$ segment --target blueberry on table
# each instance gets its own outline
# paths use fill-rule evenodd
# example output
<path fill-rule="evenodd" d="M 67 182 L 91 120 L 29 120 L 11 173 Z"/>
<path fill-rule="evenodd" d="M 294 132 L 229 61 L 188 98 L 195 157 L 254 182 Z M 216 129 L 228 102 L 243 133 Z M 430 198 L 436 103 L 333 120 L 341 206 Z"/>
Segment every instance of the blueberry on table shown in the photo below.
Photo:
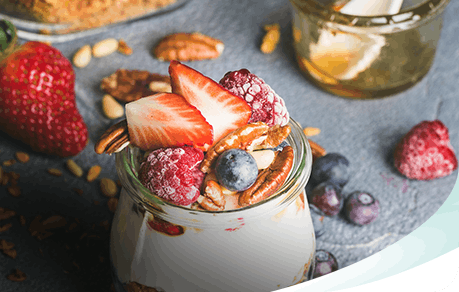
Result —
<path fill-rule="evenodd" d="M 242 191 L 247 189 L 256 181 L 258 174 L 258 168 L 255 160 L 252 155 L 245 151 L 240 149 L 230 149 L 222 153 L 217 159 L 215 169 L 218 182 L 226 188 L 232 191 Z"/>
<path fill-rule="evenodd" d="M 325 181 L 331 181 L 333 182 L 342 188 L 348 181 L 350 176 L 349 162 L 347 158 L 342 155 L 338 153 L 329 153 L 325 155 L 316 159 L 312 167 L 311 178 L 312 183 L 316 185 L 321 183 Z"/>
<path fill-rule="evenodd" d="M 353 223 L 361 226 L 369 224 L 374 221 L 375 221 L 379 214 L 380 208 L 379 201 L 370 194 L 366 192 L 356 191 L 351 194 L 346 200 L 344 210 L 346 217 Z"/>
<path fill-rule="evenodd" d="M 340 211 L 343 205 L 343 199 L 341 195 L 341 189 L 337 185 L 330 181 L 326 181 L 316 186 L 308 195 L 308 199 L 309 203 L 313 205 L 319 209 L 324 215 L 329 216 L 333 216 L 337 215 Z"/>
<path fill-rule="evenodd" d="M 309 206 L 310 210 L 310 214 L 312 219 L 313 228 L 314 228 L 315 237 L 318 238 L 324 234 L 325 232 L 325 227 L 324 229 L 325 221 L 324 223 L 325 217 L 319 209 L 315 206 L 311 204 Z"/>
<path fill-rule="evenodd" d="M 331 253 L 324 250 L 318 250 L 316 251 L 315 260 L 315 267 L 313 275 L 313 279 L 330 273 L 335 271 L 339 269 L 337 261 L 335 257 Z"/>

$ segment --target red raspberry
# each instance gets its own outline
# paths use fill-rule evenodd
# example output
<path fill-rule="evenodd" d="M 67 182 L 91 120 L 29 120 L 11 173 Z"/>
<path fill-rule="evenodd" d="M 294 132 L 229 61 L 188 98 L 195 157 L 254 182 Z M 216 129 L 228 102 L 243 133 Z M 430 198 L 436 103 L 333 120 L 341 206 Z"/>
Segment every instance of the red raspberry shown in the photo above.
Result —
<path fill-rule="evenodd" d="M 139 179 L 141 183 L 153 193 L 162 198 L 178 205 L 186 206 L 195 202 L 200 194 L 200 188 L 205 174 L 199 170 L 199 166 L 204 157 L 203 151 L 199 149 L 187 146 L 182 147 L 164 148 L 157 149 L 149 154 L 145 161 L 141 164 L 139 172 Z"/>
<path fill-rule="evenodd" d="M 274 92 L 274 90 L 260 78 L 255 75 L 250 73 L 247 69 L 241 69 L 241 70 L 229 72 L 219 81 L 221 85 L 232 93 L 244 99 L 252 108 L 252 115 L 249 121 L 249 123 L 260 121 L 264 122 L 270 126 L 277 125 L 283 126 L 289 122 L 289 114 L 282 98 Z"/>
<path fill-rule="evenodd" d="M 411 179 L 424 180 L 429 180 L 449 175 L 457 168 L 458 164 L 454 151 L 450 143 L 448 129 L 440 120 L 433 121 L 423 121 L 411 129 L 399 143 L 396 147 L 394 154 L 394 160 L 395 166 L 402 174 Z"/>

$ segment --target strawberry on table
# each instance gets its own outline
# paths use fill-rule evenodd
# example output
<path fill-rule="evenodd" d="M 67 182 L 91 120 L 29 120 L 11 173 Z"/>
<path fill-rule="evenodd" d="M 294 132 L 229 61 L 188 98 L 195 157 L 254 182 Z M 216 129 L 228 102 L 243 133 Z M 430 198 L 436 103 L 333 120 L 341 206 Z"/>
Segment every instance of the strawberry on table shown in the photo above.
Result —
<path fill-rule="evenodd" d="M 169 67 L 169 71 L 171 78 L 172 92 L 182 96 L 192 105 L 196 107 L 202 114 L 213 129 L 213 142 L 218 141 L 227 134 L 236 129 L 248 123 L 252 110 L 245 100 L 231 93 L 216 82 L 193 69 L 177 61 L 172 61 Z"/>
<path fill-rule="evenodd" d="M 130 142 L 143 150 L 153 150 L 158 148 L 188 145 L 200 148 L 207 144 L 212 144 L 212 128 L 197 108 L 191 105 L 181 96 L 171 93 L 160 93 L 126 104 L 126 118 L 128 126 L 129 136 Z"/>
<path fill-rule="evenodd" d="M 402 174 L 411 179 L 424 180 L 430 180 L 446 176 L 452 173 L 457 168 L 458 164 L 454 151 L 450 143 L 448 128 L 438 119 L 433 121 L 423 121 L 411 129 L 398 144 L 394 152 L 394 162 L 395 166 Z"/>
<path fill-rule="evenodd" d="M 74 89 L 75 75 L 71 63 L 62 55 L 60 51 L 46 44 L 38 42 L 27 42 L 0 61 L 0 129 L 12 137 L 18 139 L 31 146 L 32 150 L 63 157 L 74 156 L 84 149 L 88 141 L 88 135 L 87 128 L 76 106 Z"/>

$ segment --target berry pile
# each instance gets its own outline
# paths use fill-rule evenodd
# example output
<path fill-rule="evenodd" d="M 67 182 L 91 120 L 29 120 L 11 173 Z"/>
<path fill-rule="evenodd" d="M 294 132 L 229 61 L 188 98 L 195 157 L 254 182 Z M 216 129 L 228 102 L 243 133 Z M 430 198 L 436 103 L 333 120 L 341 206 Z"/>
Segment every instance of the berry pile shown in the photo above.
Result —
<path fill-rule="evenodd" d="M 242 75 L 238 73 L 228 73 L 224 78 L 226 85 L 236 84 L 254 94 L 253 90 L 257 85 L 260 90 L 255 94 L 257 102 L 250 102 L 226 89 L 216 82 L 191 68 L 176 61 L 171 61 L 169 69 L 172 93 L 160 93 L 131 102 L 126 105 L 126 118 L 130 143 L 145 151 L 150 152 L 141 165 L 138 177 L 142 184 L 159 197 L 174 204 L 212 211 L 224 211 L 228 198 L 230 208 L 238 208 L 250 204 L 241 199 L 243 192 L 254 185 L 262 171 L 275 161 L 275 151 L 283 152 L 287 145 L 277 148 L 283 141 L 270 142 L 264 146 L 260 146 L 264 152 L 246 148 L 252 141 L 243 141 L 239 144 L 231 142 L 231 135 L 245 135 L 253 129 L 242 131 L 248 127 L 253 127 L 266 135 L 273 126 L 288 128 L 286 136 L 278 140 L 284 140 L 291 131 L 287 124 L 289 115 L 281 98 L 273 92 L 271 88 L 255 75 L 247 73 L 249 78 L 245 80 L 239 79 Z M 237 192 L 241 192 L 238 204 L 232 199 Z M 250 136 L 243 138 L 250 139 L 258 138 Z M 246 69 L 235 72 L 248 72 Z M 283 179 L 275 182 L 282 184 Z M 261 115 L 265 110 L 268 115 Z M 257 143 L 263 143 L 261 138 Z M 278 188 L 272 188 L 273 193 Z"/>
<path fill-rule="evenodd" d="M 313 223 L 315 229 L 316 237 L 320 237 L 323 233 L 324 217 L 332 217 L 337 215 L 342 211 L 349 222 L 361 226 L 369 224 L 378 218 L 380 208 L 379 201 L 367 192 L 357 191 L 347 196 L 346 200 L 343 196 L 342 190 L 349 180 L 351 175 L 350 164 L 347 158 L 338 153 L 329 153 L 316 159 L 312 167 L 311 178 L 307 188 L 312 189 L 308 192 L 308 199 L 313 220 L 316 219 Z"/>

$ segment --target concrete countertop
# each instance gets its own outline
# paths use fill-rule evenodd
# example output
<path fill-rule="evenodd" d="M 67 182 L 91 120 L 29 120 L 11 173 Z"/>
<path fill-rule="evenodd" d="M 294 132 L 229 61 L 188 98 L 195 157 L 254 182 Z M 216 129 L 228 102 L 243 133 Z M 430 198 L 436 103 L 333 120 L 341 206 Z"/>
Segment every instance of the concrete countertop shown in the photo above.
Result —
<path fill-rule="evenodd" d="M 325 233 L 317 240 L 317 248 L 328 250 L 336 256 L 340 268 L 350 265 L 394 243 L 421 225 L 439 208 L 449 195 L 457 179 L 457 171 L 447 177 L 427 182 L 408 180 L 399 174 L 392 165 L 391 153 L 399 139 L 420 121 L 439 119 L 449 128 L 452 146 L 459 151 L 458 81 L 459 77 L 459 41 L 457 37 L 459 1 L 451 1 L 444 14 L 444 24 L 434 63 L 429 73 L 411 89 L 388 98 L 368 101 L 350 100 L 331 95 L 315 87 L 303 77 L 294 59 L 291 30 L 291 8 L 288 1 L 226 1 L 194 0 L 177 11 L 118 27 L 104 33 L 65 43 L 54 44 L 69 60 L 82 44 L 94 44 L 100 40 L 111 37 L 124 39 L 134 50 L 134 55 L 126 56 L 116 53 L 104 58 L 94 58 L 86 68 L 76 70 L 76 92 L 77 104 L 89 129 L 91 141 L 84 151 L 73 159 L 86 171 L 96 163 L 102 166 L 101 177 L 117 178 L 113 156 L 97 155 L 93 150 L 94 142 L 113 122 L 103 115 L 101 105 L 103 93 L 99 88 L 100 80 L 120 68 L 146 70 L 167 75 L 168 63 L 155 59 L 150 51 L 163 36 L 176 32 L 200 32 L 219 39 L 225 43 L 224 53 L 216 60 L 189 62 L 187 64 L 217 81 L 228 71 L 246 68 L 263 79 L 284 99 L 291 116 L 303 126 L 319 127 L 322 133 L 312 138 L 329 152 L 339 152 L 350 160 L 353 173 L 351 180 L 344 188 L 345 195 L 355 190 L 366 190 L 378 198 L 381 204 L 381 212 L 377 221 L 367 226 L 359 227 L 350 224 L 341 217 L 327 218 Z M 0 227 L 10 222 L 14 225 L 7 231 L 0 233 L 0 238 L 15 243 L 18 255 L 15 260 L 0 252 L 0 290 L 4 292 L 41 291 L 109 291 L 111 283 L 108 253 L 108 231 L 98 224 L 113 217 L 107 206 L 107 199 L 100 192 L 98 179 L 92 183 L 72 175 L 65 167 L 65 160 L 31 152 L 27 147 L 0 132 L 0 163 L 13 158 L 16 151 L 28 152 L 32 159 L 26 164 L 17 163 L 11 166 L 2 166 L 4 171 L 18 173 L 21 194 L 18 198 L 10 195 L 5 186 L 0 186 L 0 207 L 16 210 L 18 216 L 0 222 Z M 39 214 L 45 218 L 56 214 L 64 216 L 70 225 L 77 217 L 81 223 L 81 229 L 74 233 L 62 231 L 42 240 L 32 237 L 27 229 L 31 221 Z M 259 47 L 264 34 L 263 25 L 276 22 L 281 26 L 281 40 L 276 50 L 268 56 L 260 52 Z M 5 278 L 15 267 L 25 272 L 28 280 L 20 283 L 11 282 Z M 63 171 L 63 176 L 55 177 L 47 173 L 47 168 L 57 168 Z M 25 227 L 20 224 L 19 215 L 23 215 L 27 222 Z M 74 188 L 82 189 L 83 193 L 78 195 Z"/>

